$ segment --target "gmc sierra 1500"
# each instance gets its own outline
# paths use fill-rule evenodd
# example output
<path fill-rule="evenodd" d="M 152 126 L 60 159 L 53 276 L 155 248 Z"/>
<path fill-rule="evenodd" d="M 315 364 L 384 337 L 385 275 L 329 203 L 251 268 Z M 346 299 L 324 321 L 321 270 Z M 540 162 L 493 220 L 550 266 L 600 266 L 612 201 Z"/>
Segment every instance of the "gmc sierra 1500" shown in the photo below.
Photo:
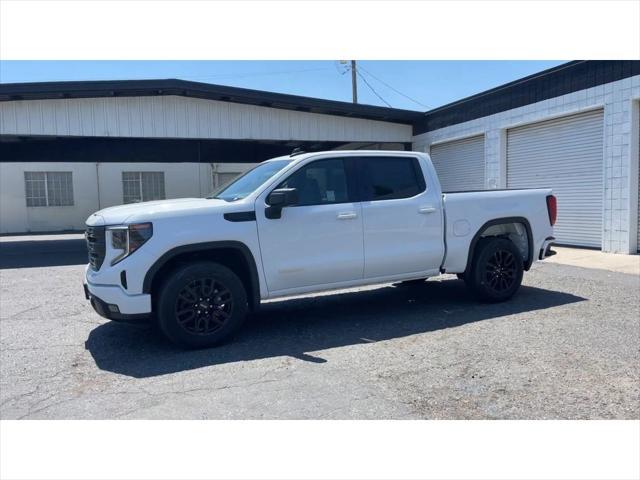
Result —
<path fill-rule="evenodd" d="M 177 199 L 116 206 L 96 212 L 88 218 L 86 234 L 90 264 L 86 267 L 85 294 L 99 314 L 111 320 L 155 319 L 168 339 L 185 347 L 205 347 L 220 343 L 239 329 L 248 311 L 258 308 L 262 299 L 384 282 L 417 281 L 443 273 L 457 273 L 481 301 L 509 300 L 520 287 L 523 273 L 535 261 L 549 255 L 556 214 L 556 200 L 550 189 L 506 190 L 443 193 L 430 158 L 424 153 L 400 151 L 332 151 L 296 154 L 265 161 L 206 198 Z"/>

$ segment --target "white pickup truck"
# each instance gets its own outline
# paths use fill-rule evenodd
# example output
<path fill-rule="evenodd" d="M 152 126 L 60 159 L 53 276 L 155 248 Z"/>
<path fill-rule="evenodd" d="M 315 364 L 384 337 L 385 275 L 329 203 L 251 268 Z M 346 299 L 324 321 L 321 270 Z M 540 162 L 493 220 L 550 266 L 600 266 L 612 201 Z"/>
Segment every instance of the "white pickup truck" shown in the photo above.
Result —
<path fill-rule="evenodd" d="M 388 282 L 420 281 L 443 273 L 457 273 L 480 300 L 495 302 L 510 299 L 520 286 L 524 269 L 553 253 L 550 248 L 556 215 L 556 200 L 550 189 L 506 190 L 443 193 L 430 158 L 425 153 L 381 151 L 332 151 L 294 154 L 265 161 L 206 198 L 179 199 L 124 205 L 101 210 L 88 217 L 86 233 L 90 264 L 86 267 L 84 293 L 99 314 L 113 320 L 154 319 L 169 340 L 186 347 L 205 347 L 218 344 L 238 330 L 248 312 L 258 308 L 262 300 L 289 295 Z"/>

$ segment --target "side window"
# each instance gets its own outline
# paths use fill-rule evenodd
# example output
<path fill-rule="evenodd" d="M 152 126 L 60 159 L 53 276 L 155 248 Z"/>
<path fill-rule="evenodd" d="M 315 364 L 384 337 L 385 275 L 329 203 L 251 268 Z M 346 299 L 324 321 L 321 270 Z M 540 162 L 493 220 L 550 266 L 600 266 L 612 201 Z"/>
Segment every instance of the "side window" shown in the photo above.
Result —
<path fill-rule="evenodd" d="M 284 181 L 279 184 L 277 188 L 295 188 L 298 190 L 299 200 L 298 206 L 303 206 L 327 204 L 342 203 L 349 202 L 350 197 L 349 193 L 345 163 L 343 159 L 329 159 L 312 162 L 294 173 Z"/>
<path fill-rule="evenodd" d="M 123 198 L 123 204 L 165 199 L 165 189 L 164 172 L 136 172 L 122 171 Z"/>
<path fill-rule="evenodd" d="M 26 207 L 74 206 L 73 191 L 72 172 L 36 172 L 24 171 L 26 198 Z"/>
<path fill-rule="evenodd" d="M 424 191 L 426 187 L 417 159 L 408 157 L 368 157 L 363 160 L 364 176 L 364 199 L 372 201 L 407 198 L 412 197 Z"/>

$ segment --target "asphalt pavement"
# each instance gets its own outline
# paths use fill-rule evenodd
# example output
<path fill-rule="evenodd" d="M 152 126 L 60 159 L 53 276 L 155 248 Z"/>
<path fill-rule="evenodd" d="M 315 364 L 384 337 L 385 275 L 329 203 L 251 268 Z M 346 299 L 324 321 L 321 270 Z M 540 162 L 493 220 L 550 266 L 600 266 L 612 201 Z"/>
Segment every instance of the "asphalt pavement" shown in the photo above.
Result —
<path fill-rule="evenodd" d="M 517 296 L 505 304 L 479 304 L 468 295 L 464 283 L 449 275 L 410 287 L 389 284 L 269 302 L 249 322 L 232 343 L 208 350 L 184 351 L 169 344 L 152 328 L 112 323 L 98 316 L 83 297 L 82 277 L 86 256 L 81 236 L 14 238 L 0 242 L 0 419 L 113 419 L 118 418 L 215 419 L 640 419 L 640 276 L 611 271 L 548 263 L 534 264 Z"/>

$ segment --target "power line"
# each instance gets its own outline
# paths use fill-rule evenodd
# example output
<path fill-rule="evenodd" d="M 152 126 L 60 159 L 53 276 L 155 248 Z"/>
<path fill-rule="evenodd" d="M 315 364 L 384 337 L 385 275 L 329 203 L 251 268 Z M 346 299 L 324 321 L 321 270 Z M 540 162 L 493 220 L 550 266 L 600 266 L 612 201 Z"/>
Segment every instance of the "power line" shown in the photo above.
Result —
<path fill-rule="evenodd" d="M 334 66 L 339 74 L 342 75 L 346 74 L 350 69 L 350 67 L 346 65 L 346 61 L 334 61 Z"/>
<path fill-rule="evenodd" d="M 393 87 L 376 76 L 366 69 L 360 65 L 359 69 L 363 71 L 379 82 L 381 83 L 393 91 L 413 102 L 427 109 L 430 108 L 426 105 L 403 93 Z"/>
<path fill-rule="evenodd" d="M 359 69 L 356 69 L 356 73 L 364 82 L 379 99 L 383 102 L 389 107 L 392 107 L 381 95 L 377 93 L 375 89 L 371 86 L 364 76 L 359 72 Z"/>

